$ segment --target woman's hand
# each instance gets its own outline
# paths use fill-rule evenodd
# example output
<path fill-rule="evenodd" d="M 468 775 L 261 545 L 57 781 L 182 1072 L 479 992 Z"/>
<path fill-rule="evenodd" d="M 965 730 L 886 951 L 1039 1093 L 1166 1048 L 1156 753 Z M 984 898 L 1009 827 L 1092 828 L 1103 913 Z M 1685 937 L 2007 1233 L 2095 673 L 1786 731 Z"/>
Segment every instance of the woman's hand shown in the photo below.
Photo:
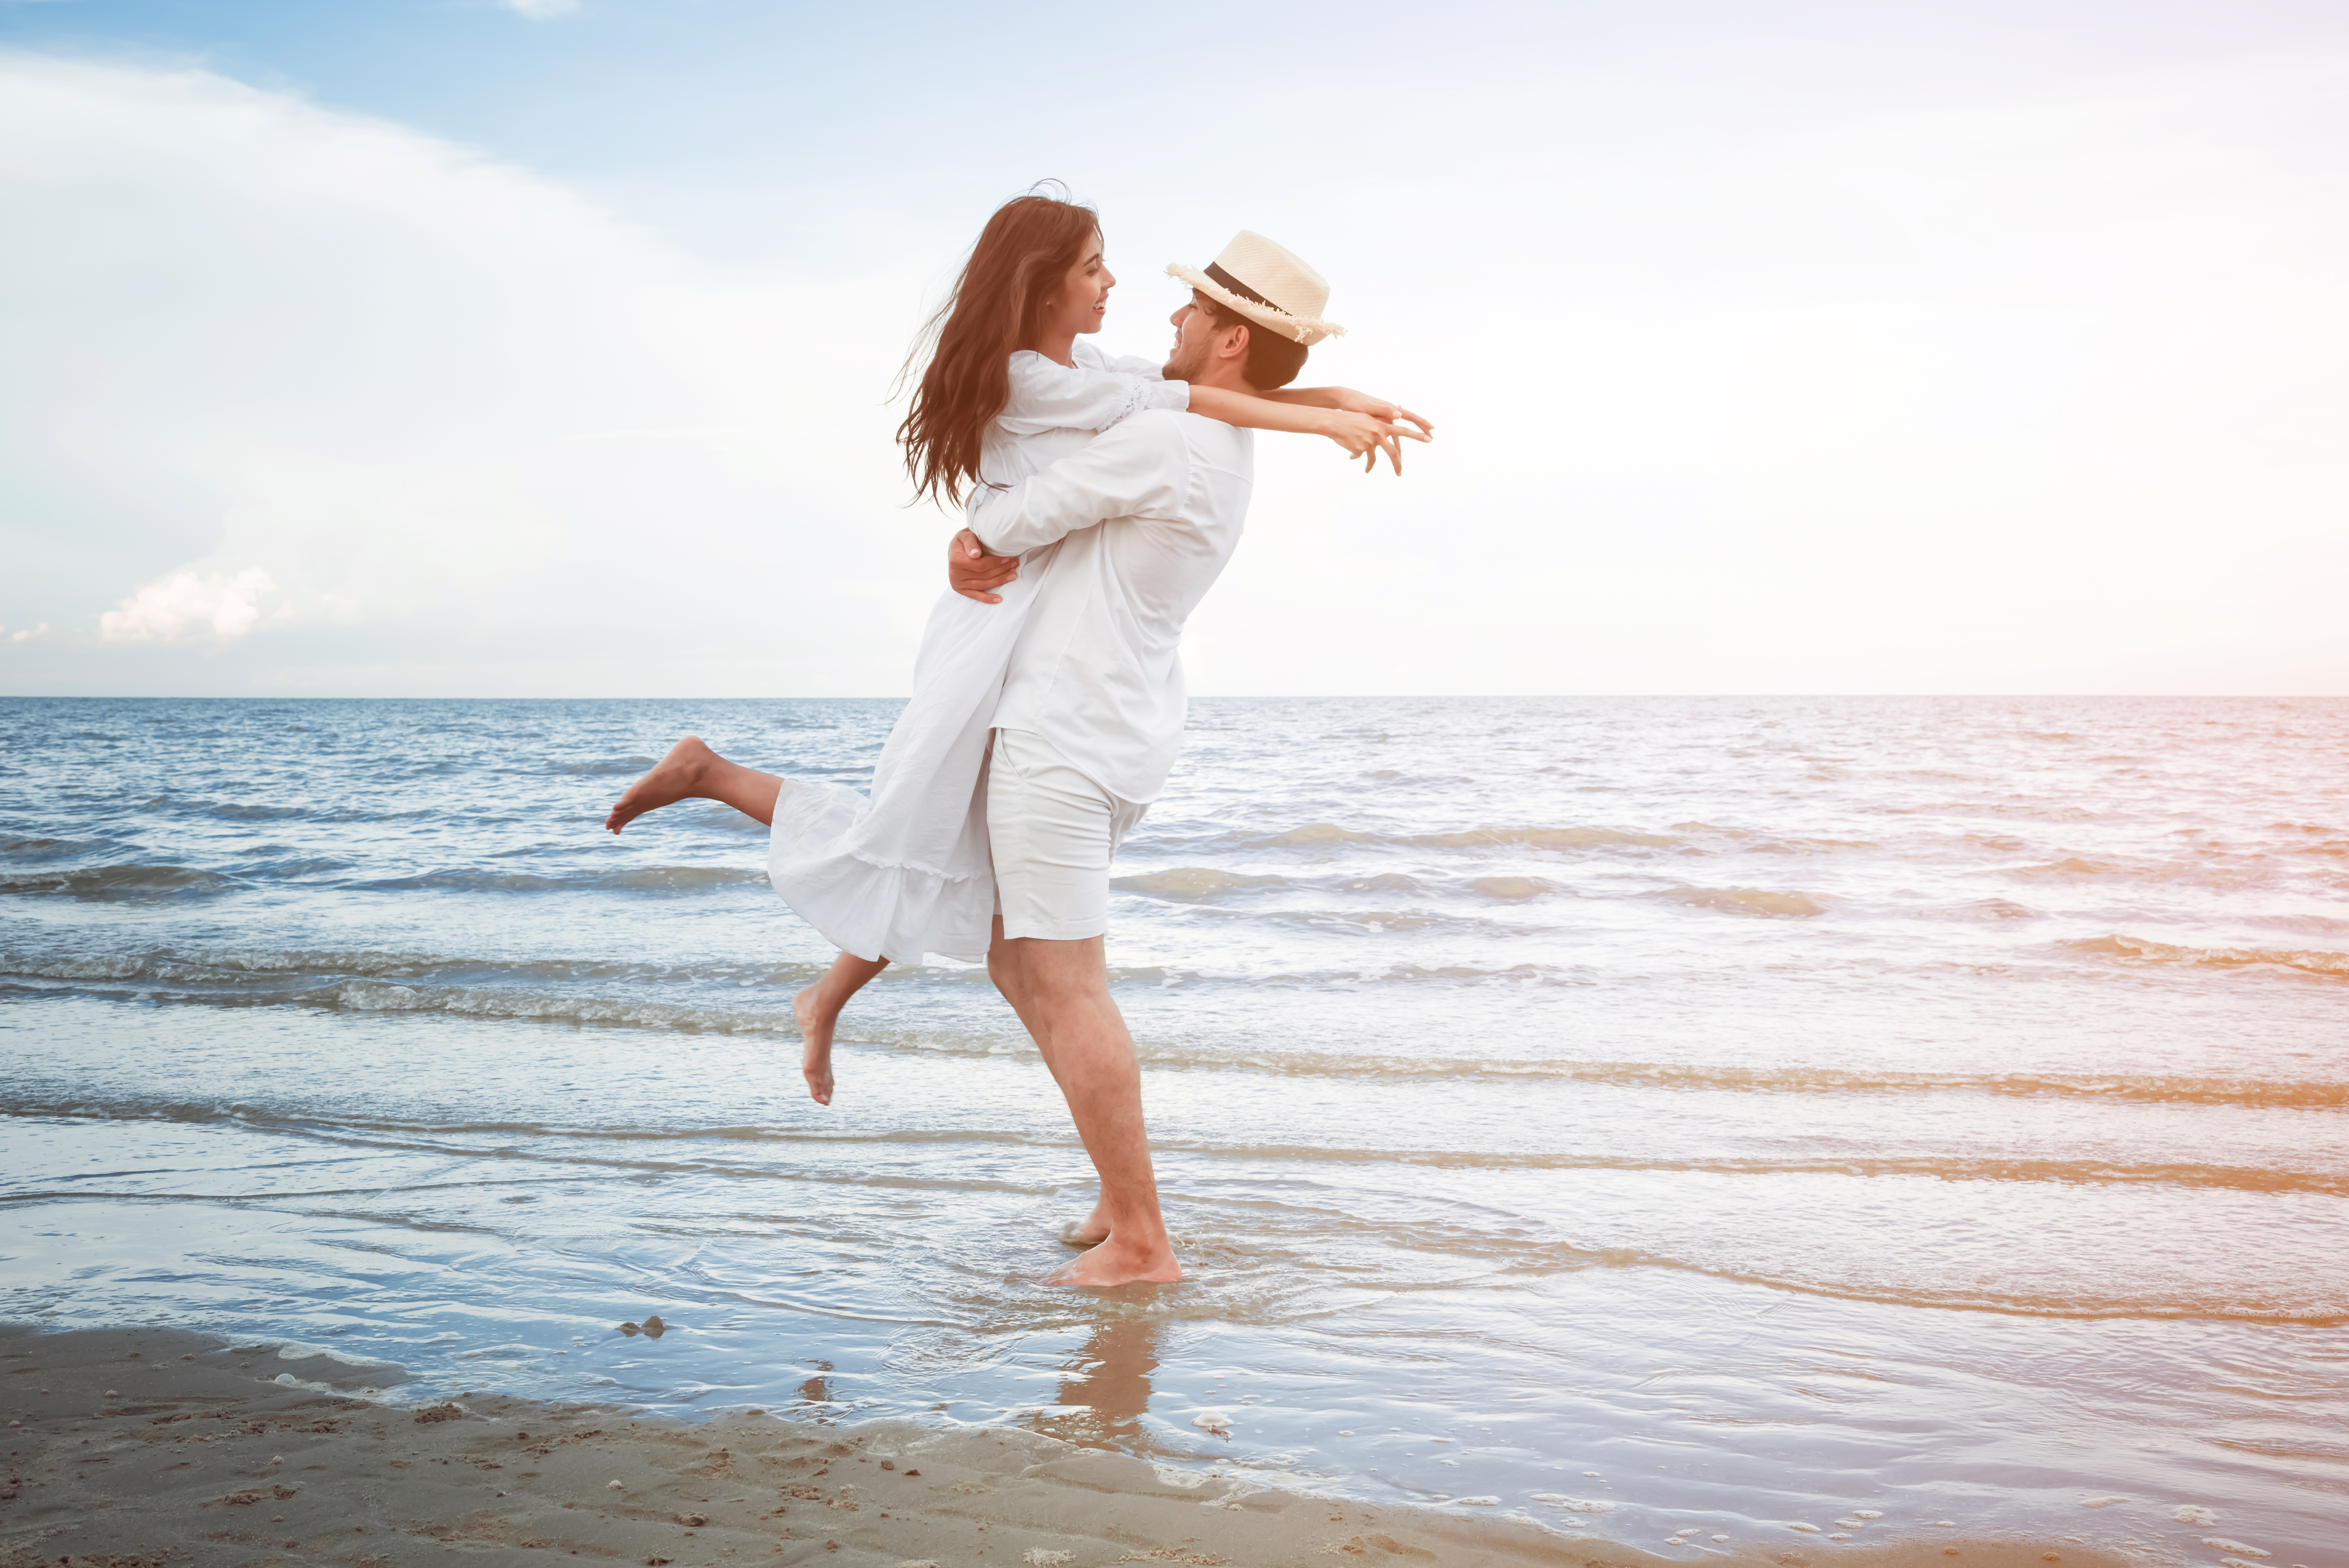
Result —
<path fill-rule="evenodd" d="M 1342 410 L 1367 415 L 1385 422 L 1405 421 L 1418 426 L 1424 438 L 1432 435 L 1433 425 L 1423 417 L 1390 400 L 1344 387 L 1331 387 L 1335 407 Z"/>
<path fill-rule="evenodd" d="M 1406 438 L 1424 442 L 1432 438 L 1427 433 L 1363 411 L 1335 409 L 1328 411 L 1319 432 L 1339 444 L 1351 457 L 1364 458 L 1366 473 L 1373 470 L 1380 451 L 1387 453 L 1395 473 L 1401 475 L 1400 439 Z"/>
<path fill-rule="evenodd" d="M 989 591 L 1017 579 L 1019 558 L 990 555 L 972 531 L 965 527 L 953 537 L 948 551 L 948 577 L 953 592 L 980 603 L 991 604 L 1001 603 L 999 594 Z"/>

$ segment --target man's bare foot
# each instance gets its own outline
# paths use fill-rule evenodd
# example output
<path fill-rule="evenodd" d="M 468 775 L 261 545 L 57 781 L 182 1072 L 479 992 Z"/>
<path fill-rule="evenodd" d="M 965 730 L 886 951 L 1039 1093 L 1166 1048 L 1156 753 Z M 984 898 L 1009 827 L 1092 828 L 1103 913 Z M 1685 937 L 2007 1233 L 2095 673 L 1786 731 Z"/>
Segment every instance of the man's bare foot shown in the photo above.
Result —
<path fill-rule="evenodd" d="M 812 1098 L 821 1105 L 829 1106 L 834 1084 L 831 1063 L 832 1033 L 835 1019 L 822 1018 L 816 1008 L 817 985 L 810 985 L 795 995 L 792 1005 L 794 1017 L 802 1030 L 803 1038 L 802 1072 Z"/>
<path fill-rule="evenodd" d="M 1111 1226 L 1103 1205 L 1098 1202 L 1093 1211 L 1083 1222 L 1071 1222 L 1063 1225 L 1058 1233 L 1059 1239 L 1066 1245 L 1081 1250 L 1091 1249 L 1107 1239 L 1111 1233 Z"/>
<path fill-rule="evenodd" d="M 677 743 L 653 769 L 634 782 L 624 793 L 604 824 L 615 834 L 641 814 L 698 794 L 702 777 L 716 755 L 698 737 L 688 736 Z"/>
<path fill-rule="evenodd" d="M 1162 1241 L 1155 1247 L 1122 1243 L 1113 1234 L 1078 1257 L 1044 1277 L 1047 1284 L 1094 1287 L 1108 1287 L 1140 1282 L 1173 1283 L 1182 1280 L 1182 1270 L 1170 1247 Z"/>

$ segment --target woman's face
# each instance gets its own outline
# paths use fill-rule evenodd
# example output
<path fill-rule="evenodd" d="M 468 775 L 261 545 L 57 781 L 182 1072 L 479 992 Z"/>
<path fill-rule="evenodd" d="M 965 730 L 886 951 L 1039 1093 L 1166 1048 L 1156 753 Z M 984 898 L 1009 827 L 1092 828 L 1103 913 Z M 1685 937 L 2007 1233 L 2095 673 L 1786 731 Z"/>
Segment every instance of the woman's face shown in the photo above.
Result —
<path fill-rule="evenodd" d="M 1040 314 L 1040 324 L 1048 334 L 1088 334 L 1099 331 L 1104 320 L 1107 297 L 1116 280 L 1104 263 L 1102 237 L 1096 230 L 1078 259 L 1064 274 L 1057 289 L 1046 295 Z"/>

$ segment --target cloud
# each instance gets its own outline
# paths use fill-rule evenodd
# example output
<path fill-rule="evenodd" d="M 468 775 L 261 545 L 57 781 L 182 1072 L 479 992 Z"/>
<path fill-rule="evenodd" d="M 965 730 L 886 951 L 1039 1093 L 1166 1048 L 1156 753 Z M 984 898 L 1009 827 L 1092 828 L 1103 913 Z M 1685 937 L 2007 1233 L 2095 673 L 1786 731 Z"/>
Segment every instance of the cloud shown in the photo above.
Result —
<path fill-rule="evenodd" d="M 919 309 L 919 276 L 838 281 L 717 277 L 559 185 L 424 135 L 197 71 L 136 68 L 0 53 L 0 208 L 8 232 L 41 241 L 0 248 L 0 298 L 12 351 L 0 364 L 0 543 L 11 561 L 0 612 L 70 628 L 7 677 L 21 690 L 139 689 L 524 690 L 886 691 L 904 683 L 945 523 L 903 511 L 883 393 Z M 221 651 L 196 671 L 167 649 L 191 638 Z"/>
<path fill-rule="evenodd" d="M 261 619 L 260 597 L 276 587 L 269 573 L 249 568 L 233 575 L 181 571 L 144 588 L 100 617 L 100 635 L 107 642 L 171 642 L 209 634 L 224 644 L 246 635 Z"/>
<path fill-rule="evenodd" d="M 578 0 L 500 0 L 504 6 L 521 15 L 533 20 L 547 20 L 574 13 L 578 8 Z"/>

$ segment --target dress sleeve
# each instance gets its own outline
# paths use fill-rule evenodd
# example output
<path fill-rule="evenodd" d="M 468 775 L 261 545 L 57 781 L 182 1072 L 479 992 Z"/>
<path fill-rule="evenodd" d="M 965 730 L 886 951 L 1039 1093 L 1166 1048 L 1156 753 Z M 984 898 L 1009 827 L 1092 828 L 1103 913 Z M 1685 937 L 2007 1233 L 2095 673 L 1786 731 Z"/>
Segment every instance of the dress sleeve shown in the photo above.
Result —
<path fill-rule="evenodd" d="M 1135 369 L 1068 367 L 1029 350 L 1013 354 L 1009 363 L 1009 397 L 996 423 L 1008 434 L 1019 438 L 1054 429 L 1104 430 L 1144 408 L 1161 407 L 1183 410 L 1188 407 L 1188 384 L 1160 379 L 1153 367 L 1147 376 Z M 1146 362 L 1128 358 L 1118 365 L 1143 366 Z"/>
<path fill-rule="evenodd" d="M 1001 490 L 979 489 L 968 513 L 968 525 L 991 554 L 1019 555 L 1107 519 L 1143 516 L 1176 518 L 1188 477 L 1189 448 L 1177 421 L 1154 418 L 1126 422 L 1019 482 Z"/>

